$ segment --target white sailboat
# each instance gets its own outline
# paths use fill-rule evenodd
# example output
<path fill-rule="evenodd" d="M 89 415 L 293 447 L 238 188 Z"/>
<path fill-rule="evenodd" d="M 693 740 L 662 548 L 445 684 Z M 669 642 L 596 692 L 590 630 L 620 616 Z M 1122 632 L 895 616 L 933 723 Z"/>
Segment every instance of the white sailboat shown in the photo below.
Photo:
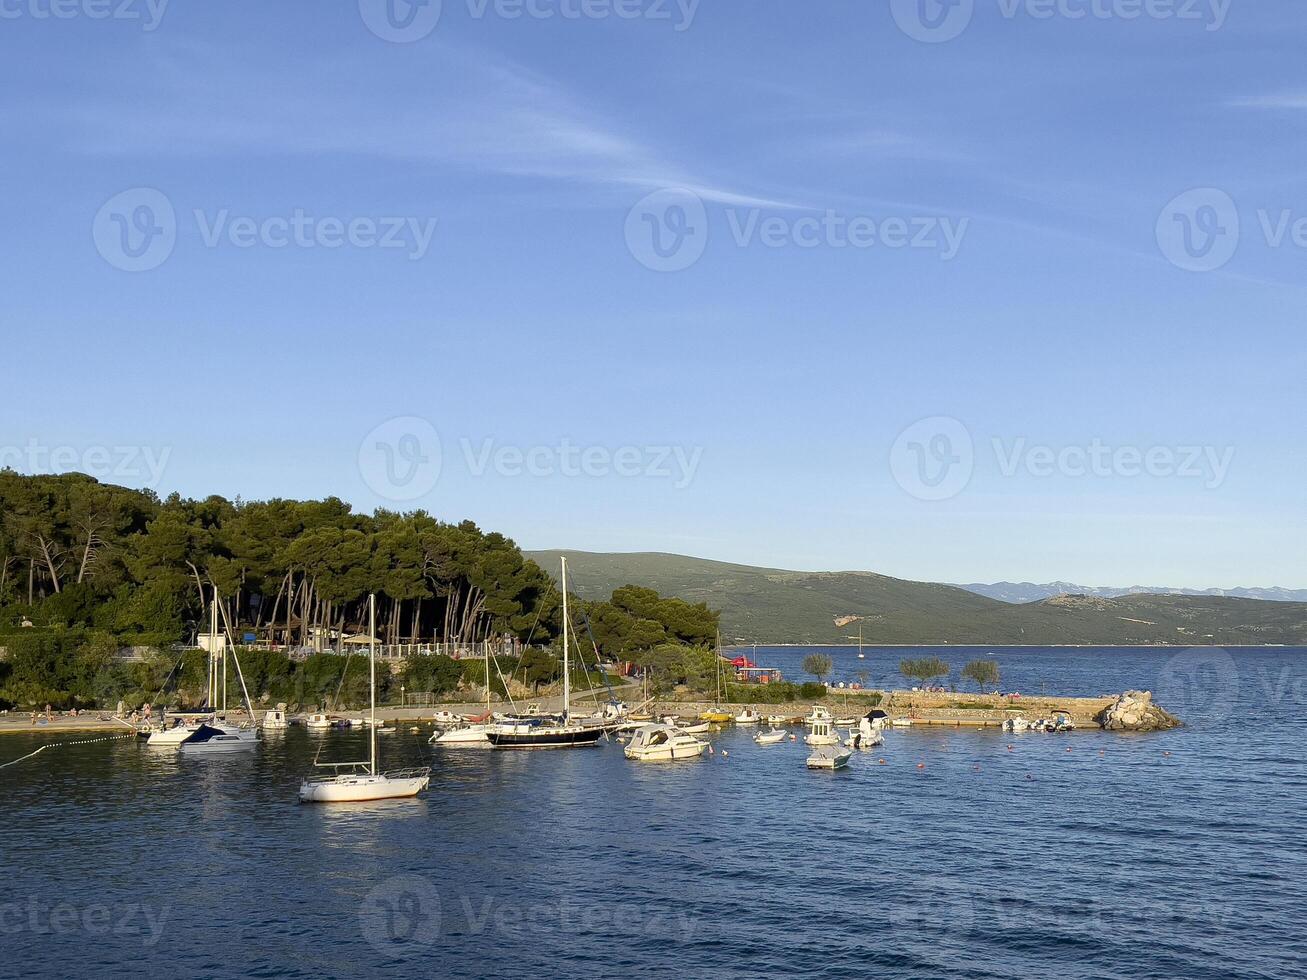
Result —
<path fill-rule="evenodd" d="M 179 752 L 188 755 L 222 754 L 255 748 L 259 743 L 259 730 L 252 726 L 238 726 L 226 720 L 227 665 L 227 643 L 223 643 L 218 654 L 218 602 L 216 587 L 211 602 L 211 622 L 209 652 L 209 706 L 214 706 L 217 700 L 219 709 L 214 715 L 205 718 L 178 743 Z M 238 659 L 233 655 L 248 714 L 252 723 L 255 717 Z"/>
<path fill-rule="evenodd" d="M 300 802 L 360 802 L 413 797 L 429 786 L 431 768 L 421 767 L 381 773 L 378 769 L 377 756 L 375 619 L 375 594 L 369 598 L 370 640 L 369 668 L 370 672 L 369 758 L 366 762 L 318 764 L 324 768 L 334 768 L 338 774 L 324 778 L 303 780 L 299 790 Z"/>
<path fill-rule="evenodd" d="M 570 718 L 570 701 L 571 697 L 569 643 L 570 624 L 568 610 L 566 557 L 561 557 L 561 566 L 564 706 L 561 721 L 547 717 L 519 719 L 492 726 L 487 736 L 495 749 L 556 749 L 595 746 L 606 730 L 600 725 L 589 726 L 576 724 Z"/>

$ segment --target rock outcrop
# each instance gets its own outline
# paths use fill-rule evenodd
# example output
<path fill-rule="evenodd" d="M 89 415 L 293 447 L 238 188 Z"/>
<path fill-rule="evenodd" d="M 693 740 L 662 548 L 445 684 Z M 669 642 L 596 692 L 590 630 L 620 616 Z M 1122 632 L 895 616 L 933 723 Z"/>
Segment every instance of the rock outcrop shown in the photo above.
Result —
<path fill-rule="evenodd" d="M 1114 731 L 1134 731 L 1143 732 L 1167 730 L 1179 727 L 1183 724 L 1181 720 L 1153 703 L 1151 691 L 1127 691 L 1118 697 L 1115 702 L 1102 710 L 1095 719 L 1103 729 Z"/>

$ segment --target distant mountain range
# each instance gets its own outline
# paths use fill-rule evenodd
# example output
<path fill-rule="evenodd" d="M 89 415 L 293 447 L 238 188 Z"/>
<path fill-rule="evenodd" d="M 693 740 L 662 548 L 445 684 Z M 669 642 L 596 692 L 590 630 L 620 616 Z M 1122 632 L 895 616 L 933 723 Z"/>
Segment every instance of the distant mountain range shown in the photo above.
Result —
<path fill-rule="evenodd" d="M 1307 603 L 1211 595 L 1151 594 L 1096 595 L 1071 585 L 1072 594 L 1061 594 L 1061 585 L 1028 587 L 1055 590 L 1029 600 L 999 599 L 972 590 L 990 586 L 965 587 L 908 581 L 868 572 L 804 572 L 755 567 L 662 553 L 600 553 L 541 551 L 527 553 L 549 571 L 557 568 L 559 553 L 569 556 L 569 585 L 584 598 L 606 598 L 613 589 L 630 582 L 721 610 L 723 640 L 728 643 L 848 644 L 861 627 L 867 644 L 1120 645 L 1307 645 Z"/>
<path fill-rule="evenodd" d="M 960 584 L 958 588 L 1009 603 L 1026 603 L 1040 601 L 1060 595 L 1081 595 L 1111 598 L 1133 595 L 1170 595 L 1231 597 L 1286 602 L 1307 602 L 1307 590 L 1297 590 L 1274 587 L 1260 588 L 1206 589 L 1202 590 L 1152 586 L 1110 587 L 1089 587 L 1066 582 L 1038 584 L 1026 582 L 1014 583 L 1005 581 L 991 584 L 978 583 Z"/>

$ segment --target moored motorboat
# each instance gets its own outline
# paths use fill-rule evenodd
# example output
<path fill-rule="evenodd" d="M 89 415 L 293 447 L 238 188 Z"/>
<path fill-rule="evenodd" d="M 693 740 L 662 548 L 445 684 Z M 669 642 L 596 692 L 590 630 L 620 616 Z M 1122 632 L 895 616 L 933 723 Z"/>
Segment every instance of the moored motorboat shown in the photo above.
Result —
<path fill-rule="evenodd" d="M 832 745 L 826 745 L 817 748 L 810 754 L 806 762 L 807 769 L 821 769 L 834 770 L 846 768 L 853 750 Z"/>
<path fill-rule="evenodd" d="M 761 721 L 761 717 L 756 711 L 751 708 L 747 708 L 735 716 L 734 720 L 737 725 L 753 725 L 757 724 Z"/>
<path fill-rule="evenodd" d="M 261 725 L 264 730 L 285 730 L 288 726 L 288 722 L 284 704 L 277 708 L 266 711 L 261 721 Z"/>
<path fill-rule="evenodd" d="M 638 761 L 674 761 L 700 757 L 707 748 L 707 743 L 698 739 L 675 726 L 663 724 L 645 725 L 638 729 L 624 751 L 626 758 Z"/>
<path fill-rule="evenodd" d="M 812 746 L 821 746 L 836 745 L 839 741 L 830 712 L 820 706 L 816 706 L 806 720 L 809 730 L 805 738 L 805 743 Z"/>
<path fill-rule="evenodd" d="M 784 740 L 788 733 L 784 731 L 773 728 L 767 731 L 759 731 L 753 737 L 755 742 L 760 745 L 769 745 L 778 743 Z"/>
<path fill-rule="evenodd" d="M 202 723 L 191 735 L 180 744 L 179 751 L 187 755 L 202 755 L 231 752 L 255 748 L 258 744 L 258 732 L 252 729 L 226 729 Z"/>
<path fill-rule="evenodd" d="M 488 734 L 492 726 L 485 724 L 471 724 L 435 732 L 429 740 L 430 745 L 454 748 L 491 748 L 492 744 L 488 738 Z"/>

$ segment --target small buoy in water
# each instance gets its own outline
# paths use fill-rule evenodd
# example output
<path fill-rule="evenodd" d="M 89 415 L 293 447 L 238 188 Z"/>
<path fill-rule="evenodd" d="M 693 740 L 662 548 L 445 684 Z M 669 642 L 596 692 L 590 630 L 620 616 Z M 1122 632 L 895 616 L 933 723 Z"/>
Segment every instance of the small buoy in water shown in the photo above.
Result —
<path fill-rule="evenodd" d="M 918 770 L 926 768 L 924 762 L 920 762 L 916 765 Z"/>
<path fill-rule="evenodd" d="M 975 765 L 974 767 L 973 765 L 973 770 L 978 772 L 982 769 L 979 765 Z"/>
<path fill-rule="evenodd" d="M 1014 751 L 1014 746 L 1012 745 L 1008 745 L 1007 748 L 1008 751 Z"/>
<path fill-rule="evenodd" d="M 1068 753 L 1072 751 L 1072 749 L 1071 747 L 1067 747 L 1066 750 Z"/>
<path fill-rule="evenodd" d="M 1169 757 L 1171 756 L 1171 752 L 1169 751 L 1165 751 L 1164 754 L 1165 757 Z"/>
<path fill-rule="evenodd" d="M 1033 780 L 1033 775 L 1032 775 L 1028 773 L 1026 775 L 1026 779 L 1029 780 Z"/>
<path fill-rule="evenodd" d="M 796 741 L 797 739 L 797 735 L 793 734 L 790 735 L 790 740 L 792 741 Z"/>
<path fill-rule="evenodd" d="M 877 761 L 881 765 L 885 765 L 887 761 L 883 758 L 882 758 Z"/>
<path fill-rule="evenodd" d="M 724 749 L 722 753 L 723 757 L 725 758 L 729 756 L 729 751 Z"/>

